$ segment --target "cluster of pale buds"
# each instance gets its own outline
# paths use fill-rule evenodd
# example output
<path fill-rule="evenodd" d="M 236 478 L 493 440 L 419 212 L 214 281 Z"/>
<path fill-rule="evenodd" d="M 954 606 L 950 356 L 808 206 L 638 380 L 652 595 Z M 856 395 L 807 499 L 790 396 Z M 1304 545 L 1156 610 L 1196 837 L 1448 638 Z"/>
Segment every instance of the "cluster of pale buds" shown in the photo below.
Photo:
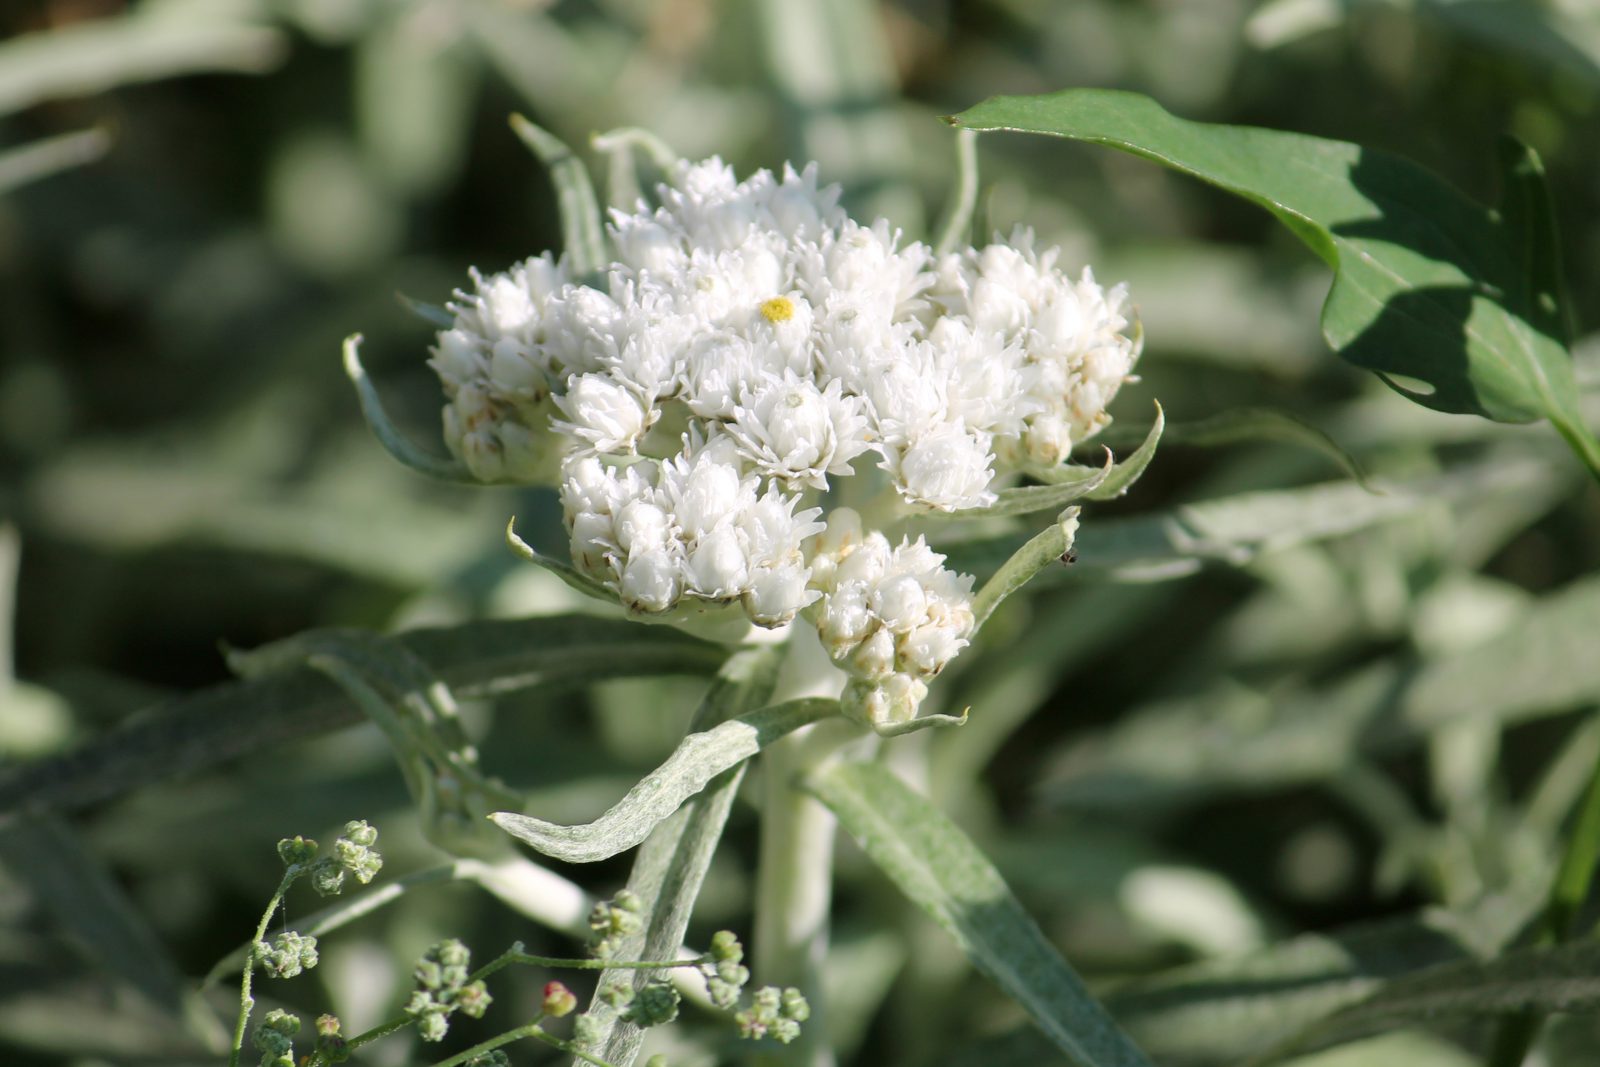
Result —
<path fill-rule="evenodd" d="M 842 699 L 848 714 L 878 727 L 910 722 L 927 692 L 927 684 L 965 647 L 973 630 L 972 578 L 943 568 L 945 557 L 933 551 L 920 536 L 893 547 L 881 532 L 864 532 L 858 514 L 842 507 L 832 513 L 812 557 L 813 583 L 822 594 L 816 610 L 816 628 L 826 652 L 850 677 Z"/>
<path fill-rule="evenodd" d="M 803 542 L 823 529 L 817 507 L 795 513 L 796 497 L 784 495 L 771 485 L 762 493 L 759 476 L 742 476 L 729 454 L 735 445 L 726 436 L 662 462 L 644 460 L 617 468 L 590 456 L 571 462 L 561 492 L 574 562 L 581 571 L 616 590 L 626 606 L 645 615 L 668 612 L 685 597 L 712 602 L 740 602 L 753 623 L 768 627 L 784 625 L 820 595 L 808 587 L 810 573 L 802 553 Z"/>

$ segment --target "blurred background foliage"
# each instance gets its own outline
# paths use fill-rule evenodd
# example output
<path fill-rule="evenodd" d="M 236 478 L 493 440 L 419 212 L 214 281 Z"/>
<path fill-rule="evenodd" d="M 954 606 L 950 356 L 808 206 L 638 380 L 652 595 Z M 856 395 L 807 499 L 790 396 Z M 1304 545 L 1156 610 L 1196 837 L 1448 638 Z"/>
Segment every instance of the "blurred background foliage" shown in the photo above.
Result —
<path fill-rule="evenodd" d="M 1489 200 L 1495 137 L 1511 131 L 1544 155 L 1559 215 L 1591 425 L 1600 424 L 1600 10 L 1583 0 L 897 0 L 591 0 L 14 0 L 0 9 L 0 601 L 0 650 L 0 780 L 10 808 L 39 795 L 42 766 L 64 819 L 11 820 L 0 834 L 0 1053 L 6 1063 L 207 1062 L 208 1026 L 186 985 L 242 940 L 276 878 L 273 842 L 363 817 L 379 825 L 395 877 L 446 858 L 423 838 L 383 738 L 369 724 L 220 760 L 154 747 L 127 785 L 93 786 L 96 765 L 44 761 L 229 676 L 218 642 L 246 648 L 318 625 L 393 629 L 573 610 L 570 596 L 501 547 L 511 512 L 548 546 L 560 540 L 549 494 L 431 485 L 388 459 L 370 438 L 338 365 L 340 338 L 362 330 L 368 367 L 417 439 L 436 441 L 438 386 L 424 364 L 430 329 L 401 309 L 395 293 L 441 303 L 471 265 L 493 271 L 560 242 L 551 185 L 505 124 L 519 110 L 584 151 L 593 132 L 638 125 L 690 157 L 719 153 L 742 170 L 816 158 L 857 213 L 881 213 L 921 238 L 954 184 L 954 136 L 938 119 L 990 95 L 1091 85 L 1139 89 L 1188 118 L 1266 125 L 1392 148 Z M 1233 1062 L 1400 970 L 1513 944 L 1549 883 L 1567 817 L 1600 754 L 1600 496 L 1547 427 L 1508 427 L 1421 410 L 1326 353 L 1315 326 L 1328 272 L 1260 211 L 1127 156 L 1038 138 L 983 137 L 979 233 L 1026 222 L 1103 280 L 1130 282 L 1149 345 L 1109 441 L 1131 448 L 1159 397 L 1172 425 L 1153 466 L 1130 497 L 1086 514 L 1078 566 L 1006 607 L 934 692 L 948 710 L 974 709 L 968 727 L 896 741 L 890 758 L 979 839 L 1065 952 L 1160 1063 Z M 1010 1007 L 848 847 L 837 911 L 835 1042 L 847 1063 L 1045 1063 Z M 549 819 L 589 819 L 672 747 L 704 682 L 668 678 L 537 689 L 464 708 L 488 765 Z M 518 937 L 540 952 L 573 948 L 475 888 L 424 889 L 326 940 L 322 968 L 273 994 L 310 1013 L 332 1007 L 357 1029 L 388 1012 L 422 948 L 455 934 L 489 955 Z M 1475 1063 L 1484 1023 L 1393 1032 L 1315 1063 Z M 746 928 L 755 826 L 742 807 L 715 865 L 693 929 Z M 1550 1034 L 1551 1063 L 1592 1063 L 1595 1023 L 1574 1015 Z M 1215 418 L 1242 409 L 1276 410 L 1332 437 L 1383 490 L 1368 492 L 1316 435 L 1277 418 Z M 695 1021 L 668 1050 L 684 1063 L 711 1062 L 722 1037 Z M 1253 953 L 1259 982 L 1222 991 L 1216 961 Z M 564 872 L 607 894 L 625 866 Z M 951 550 L 975 570 L 991 565 L 977 541 Z M 531 1003 L 541 975 L 496 993 Z M 372 1062 L 423 1061 L 398 1044 Z"/>

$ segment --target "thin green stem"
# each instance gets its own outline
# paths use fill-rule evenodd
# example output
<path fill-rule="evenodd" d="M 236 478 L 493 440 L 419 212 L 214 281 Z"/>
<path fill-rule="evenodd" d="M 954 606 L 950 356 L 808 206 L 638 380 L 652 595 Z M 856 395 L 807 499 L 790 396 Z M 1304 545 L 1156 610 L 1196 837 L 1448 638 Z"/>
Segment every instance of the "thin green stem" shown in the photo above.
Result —
<path fill-rule="evenodd" d="M 253 972 L 256 964 L 255 944 L 264 939 L 268 927 L 281 904 L 288 889 L 308 868 L 302 864 L 294 864 L 287 869 L 259 922 L 247 952 L 242 969 L 239 1010 L 229 1056 L 228 1067 L 238 1067 L 249 1018 L 254 1006 L 252 991 Z"/>
<path fill-rule="evenodd" d="M 578 959 L 540 956 L 523 952 L 519 943 L 470 974 L 467 979 L 468 984 L 488 977 L 509 966 L 521 964 L 551 968 L 584 970 L 627 969 L 637 970 L 699 967 L 705 959 L 621 961 L 584 958 Z M 596 1064 L 611 1065 L 568 1047 L 567 1043 L 543 1032 L 529 1033 L 529 1026 L 538 1029 L 536 1023 L 522 1028 L 500 1035 L 461 1055 L 466 1056 L 489 1050 L 524 1037 L 532 1036 Z M 413 1016 L 401 1014 L 347 1040 L 346 1048 L 352 1051 L 406 1027 L 417 1021 Z M 306 1067 L 324 1067 L 322 1058 L 314 1054 Z M 436 1067 L 457 1063 L 461 1057 L 453 1057 Z"/>
<path fill-rule="evenodd" d="M 1537 945 L 1550 945 L 1571 939 L 1579 909 L 1588 896 L 1600 853 L 1600 762 L 1597 762 L 1580 805 L 1577 821 L 1573 827 L 1535 936 Z M 1544 1012 L 1526 1011 L 1507 1018 L 1497 1030 L 1488 1062 L 1491 1067 L 1520 1067 L 1536 1040 L 1543 1025 Z"/>

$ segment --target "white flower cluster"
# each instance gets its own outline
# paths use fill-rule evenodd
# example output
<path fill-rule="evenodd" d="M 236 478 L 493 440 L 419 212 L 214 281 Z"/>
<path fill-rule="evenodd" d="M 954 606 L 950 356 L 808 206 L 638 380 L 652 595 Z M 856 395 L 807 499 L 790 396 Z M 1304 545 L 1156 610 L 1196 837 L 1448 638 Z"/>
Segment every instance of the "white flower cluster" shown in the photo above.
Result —
<path fill-rule="evenodd" d="M 864 503 L 882 486 L 911 510 L 950 512 L 987 506 L 1003 478 L 1060 464 L 1075 444 L 1108 422 L 1104 409 L 1139 355 L 1121 287 L 1104 291 L 1086 270 L 1076 282 L 1056 269 L 1056 251 L 1035 252 L 1031 234 L 939 257 L 921 243 L 903 243 L 885 221 L 862 227 L 838 207 L 838 187 L 818 187 L 815 166 L 737 180 L 730 168 L 717 159 L 679 165 L 655 207 L 613 213 L 607 233 L 616 259 L 595 279 L 576 279 L 564 260 L 537 257 L 456 295 L 453 327 L 440 333 L 431 360 L 446 389 L 445 436 L 451 450 L 479 479 L 559 485 L 575 564 L 641 614 L 737 602 L 756 625 L 779 626 L 806 610 L 874 721 L 902 717 L 969 637 L 971 580 L 952 574 L 920 539 L 894 547 L 836 509 L 825 538 L 817 504 Z"/>
<path fill-rule="evenodd" d="M 911 720 L 927 691 L 927 681 L 938 674 L 967 643 L 974 626 L 971 577 L 943 568 L 945 557 L 933 551 L 920 536 L 894 547 L 880 531 L 864 532 L 859 515 L 850 508 L 838 508 L 830 515 L 825 533 L 819 538 L 812 560 L 812 582 L 822 595 L 815 618 L 819 636 L 832 659 L 847 670 L 851 678 L 844 699 L 874 724 L 897 724 Z"/>

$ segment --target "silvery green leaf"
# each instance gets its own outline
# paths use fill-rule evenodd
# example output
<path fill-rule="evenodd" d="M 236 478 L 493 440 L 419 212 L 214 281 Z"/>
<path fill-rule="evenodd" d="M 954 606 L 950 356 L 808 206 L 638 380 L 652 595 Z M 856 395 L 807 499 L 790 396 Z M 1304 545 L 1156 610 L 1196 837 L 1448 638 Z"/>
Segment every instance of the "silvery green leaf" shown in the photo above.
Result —
<path fill-rule="evenodd" d="M 455 316 L 447 308 L 412 298 L 402 293 L 396 293 L 397 298 L 406 310 L 439 329 L 451 329 L 455 323 Z"/>
<path fill-rule="evenodd" d="M 749 761 L 743 761 L 723 772 L 652 831 L 639 850 L 626 887 L 639 898 L 649 919 L 643 930 L 622 938 L 614 949 L 619 958 L 664 959 L 678 955 L 695 905 Z M 711 727 L 767 703 L 775 687 L 783 646 L 769 646 L 735 652 L 717 675 L 690 725 L 691 733 Z M 619 986 L 640 987 L 652 979 L 648 972 L 637 970 L 609 970 L 602 973 L 587 1013 L 599 1033 L 595 1042 L 600 1058 L 619 1067 L 635 1061 L 645 1035 L 641 1027 L 620 1018 L 606 993 Z"/>
<path fill-rule="evenodd" d="M 759 752 L 765 745 L 806 725 L 839 713 L 837 700 L 806 698 L 759 709 L 685 738 L 668 760 L 638 783 L 620 802 L 591 824 L 565 827 L 512 812 L 499 812 L 489 817 L 502 829 L 546 855 L 568 862 L 581 863 L 603 860 L 638 845 L 658 825 L 717 776 Z"/>
<path fill-rule="evenodd" d="M 380 443 L 396 460 L 418 472 L 447 481 L 477 483 L 464 464 L 458 460 L 441 457 L 425 452 L 401 434 L 389 419 L 378 394 L 367 375 L 359 357 L 360 334 L 355 334 L 346 338 L 344 345 L 344 366 L 347 375 L 356 388 L 364 417 Z"/>
<path fill-rule="evenodd" d="M 1008 888 L 1000 874 L 957 826 L 881 764 L 837 763 L 809 776 L 804 783 L 837 817 L 870 858 L 902 891 L 954 939 L 972 963 L 1021 1005 L 1056 1046 L 1081 1067 L 1149 1067 L 1149 1061 L 1092 996 Z"/>
<path fill-rule="evenodd" d="M 517 555 L 554 575 L 571 588 L 590 597 L 611 605 L 617 605 L 619 601 L 616 594 L 599 581 L 579 571 L 569 564 L 540 553 L 515 533 L 515 515 L 508 522 L 506 528 L 506 541 Z"/>
<path fill-rule="evenodd" d="M 513 130 L 524 143 L 547 167 L 558 197 L 565 249 L 574 277 L 582 279 L 602 269 L 608 261 L 599 208 L 590 178 L 582 162 L 563 141 L 520 115 L 513 115 L 510 120 Z"/>
<path fill-rule="evenodd" d="M 1078 524 L 1078 508 L 1072 507 L 1064 510 L 1057 521 L 1019 547 L 978 591 L 973 600 L 974 630 L 978 629 L 999 604 L 1040 572 L 1053 564 L 1067 564 L 1073 561 L 1071 555 Z"/>

